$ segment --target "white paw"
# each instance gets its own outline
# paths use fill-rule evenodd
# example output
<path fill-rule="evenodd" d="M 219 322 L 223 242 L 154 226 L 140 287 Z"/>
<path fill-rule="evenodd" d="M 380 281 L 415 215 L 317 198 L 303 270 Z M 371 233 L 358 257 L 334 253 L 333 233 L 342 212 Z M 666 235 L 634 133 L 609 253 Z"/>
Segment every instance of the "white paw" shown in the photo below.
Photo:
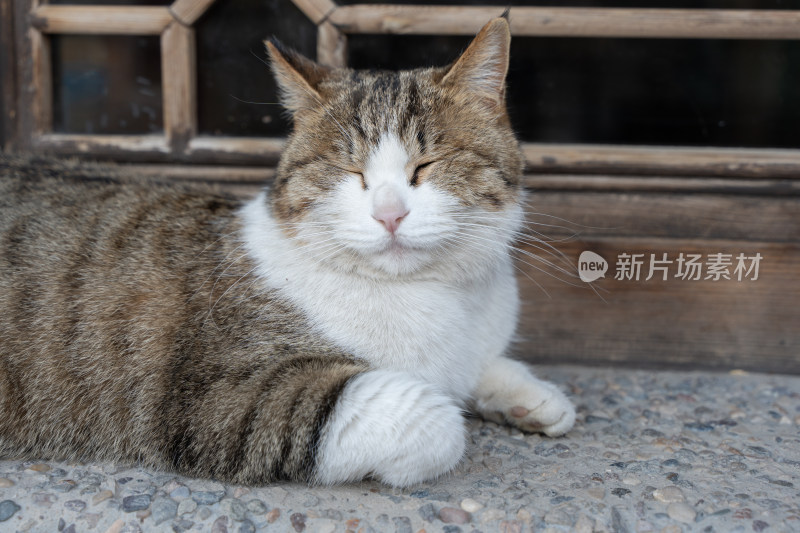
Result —
<path fill-rule="evenodd" d="M 465 447 L 465 430 L 463 416 L 455 401 L 429 384 L 401 372 L 375 370 L 357 376 L 346 386 L 323 432 L 317 457 L 316 482 L 330 484 L 359 480 L 371 475 L 382 482 L 395 486 L 406 486 L 439 476 L 455 467 L 462 458 Z"/>
<path fill-rule="evenodd" d="M 573 427 L 575 420 L 575 410 L 570 400 L 555 385 L 538 379 L 531 374 L 525 366 L 516 361 L 501 359 L 496 367 L 487 372 L 476 394 L 475 405 L 477 411 L 483 418 L 500 423 L 510 424 L 526 432 L 540 432 L 553 437 L 565 434 Z"/>
<path fill-rule="evenodd" d="M 573 427 L 575 420 L 575 410 L 569 399 L 559 390 L 554 386 L 544 381 L 537 384 L 537 390 L 530 390 L 518 391 L 516 398 L 510 398 L 509 403 L 514 404 L 504 410 L 504 415 L 507 422 L 525 431 L 532 432 L 542 432 L 551 437 L 561 436 L 569 431 Z"/>

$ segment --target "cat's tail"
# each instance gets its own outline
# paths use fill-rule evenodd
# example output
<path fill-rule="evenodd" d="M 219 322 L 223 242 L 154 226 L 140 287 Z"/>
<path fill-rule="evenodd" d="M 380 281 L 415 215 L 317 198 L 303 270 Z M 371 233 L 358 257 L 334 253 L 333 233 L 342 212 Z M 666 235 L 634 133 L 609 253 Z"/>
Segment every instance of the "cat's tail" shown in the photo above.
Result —
<path fill-rule="evenodd" d="M 216 393 L 205 393 L 204 407 L 186 412 L 182 424 L 174 424 L 169 446 L 164 451 L 173 467 L 185 474 L 247 484 L 260 484 L 281 480 L 329 484 L 358 480 L 371 476 L 391 485 L 404 486 L 435 477 L 452 469 L 463 456 L 465 437 L 464 422 L 459 408 L 454 401 L 431 385 L 400 372 L 368 369 L 351 359 L 333 356 L 290 356 L 248 376 L 237 376 L 238 387 L 225 376 L 213 385 Z"/>

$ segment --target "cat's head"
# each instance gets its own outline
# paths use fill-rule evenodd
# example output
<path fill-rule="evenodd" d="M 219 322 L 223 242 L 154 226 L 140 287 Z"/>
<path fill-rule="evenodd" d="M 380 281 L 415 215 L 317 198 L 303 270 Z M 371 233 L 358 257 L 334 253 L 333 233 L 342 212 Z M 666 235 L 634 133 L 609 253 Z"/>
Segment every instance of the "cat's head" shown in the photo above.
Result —
<path fill-rule="evenodd" d="M 335 69 L 322 66 L 273 42 L 266 43 L 285 106 L 292 115 L 294 127 L 288 139 L 269 199 L 271 210 L 289 236 L 317 248 L 319 256 L 332 265 L 387 276 L 412 276 L 445 270 L 470 276 L 505 253 L 521 221 L 520 186 L 523 160 L 507 116 L 505 104 L 505 78 L 508 66 L 510 35 L 507 21 L 501 17 L 488 23 L 459 58 L 449 66 L 396 72 Z"/>

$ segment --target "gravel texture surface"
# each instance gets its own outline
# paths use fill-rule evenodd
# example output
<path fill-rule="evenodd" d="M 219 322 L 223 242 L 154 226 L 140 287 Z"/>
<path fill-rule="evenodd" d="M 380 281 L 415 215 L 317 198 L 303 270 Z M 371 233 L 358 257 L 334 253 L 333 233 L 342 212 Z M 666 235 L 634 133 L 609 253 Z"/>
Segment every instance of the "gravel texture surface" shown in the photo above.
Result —
<path fill-rule="evenodd" d="M 229 486 L 214 481 L 193 479 L 121 465 L 0 460 L 0 531 L 97 532 L 179 531 L 244 532 L 262 531 L 303 532 L 481 532 L 576 531 L 648 532 L 715 531 L 723 532 L 800 531 L 800 378 L 737 373 L 726 374 L 616 370 L 575 367 L 540 367 L 537 374 L 561 384 L 574 398 L 580 415 L 574 431 L 559 440 L 532 435 L 478 420 L 470 420 L 470 446 L 461 467 L 445 478 L 401 491 L 370 482 L 332 488 L 310 488 L 292 483 L 258 487 Z"/>

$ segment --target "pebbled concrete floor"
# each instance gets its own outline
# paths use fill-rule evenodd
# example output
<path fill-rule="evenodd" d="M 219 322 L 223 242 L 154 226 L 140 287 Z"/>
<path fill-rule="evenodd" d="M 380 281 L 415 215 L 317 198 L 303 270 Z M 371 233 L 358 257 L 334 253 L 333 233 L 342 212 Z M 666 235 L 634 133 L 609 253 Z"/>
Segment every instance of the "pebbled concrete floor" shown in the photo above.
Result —
<path fill-rule="evenodd" d="M 215 533 L 265 531 L 298 532 L 505 532 L 707 532 L 800 532 L 800 377 L 741 373 L 676 372 L 541 366 L 536 373 L 564 386 L 578 406 L 579 417 L 575 429 L 563 438 L 551 439 L 472 419 L 468 454 L 457 470 L 442 479 L 399 491 L 371 482 L 331 488 L 313 488 L 289 483 L 258 487 L 230 486 L 207 480 L 194 480 L 124 465 L 0 460 L 0 531 L 62 532 L 211 531 Z"/>

